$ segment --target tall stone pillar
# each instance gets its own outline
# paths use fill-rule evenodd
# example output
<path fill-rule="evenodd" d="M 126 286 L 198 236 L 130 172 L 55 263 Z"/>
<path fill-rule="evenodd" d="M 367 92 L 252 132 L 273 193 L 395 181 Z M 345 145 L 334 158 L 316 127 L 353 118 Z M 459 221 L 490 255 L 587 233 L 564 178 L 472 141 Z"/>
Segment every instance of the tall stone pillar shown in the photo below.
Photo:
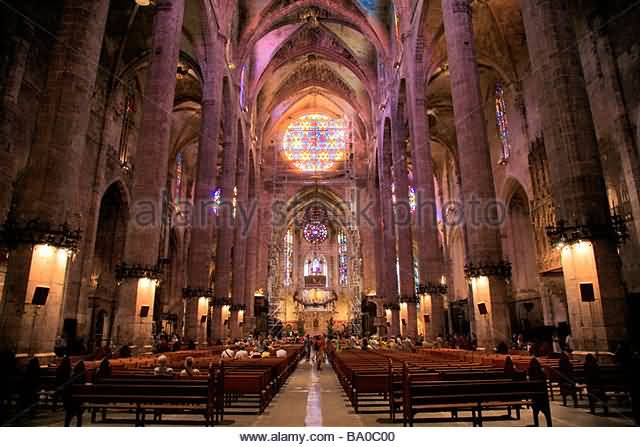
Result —
<path fill-rule="evenodd" d="M 250 218 L 248 202 L 249 176 L 247 170 L 248 158 L 242 135 L 238 135 L 237 184 L 238 195 L 237 200 L 237 208 L 235 220 L 235 242 L 233 252 L 233 279 L 232 298 L 231 319 L 230 323 L 231 327 L 231 334 L 233 338 L 238 338 L 242 336 L 240 322 L 241 324 L 246 308 L 246 285 L 247 287 L 246 268 L 247 242 L 250 222 L 247 220 Z"/>
<path fill-rule="evenodd" d="M 3 90 L 2 103 L 0 107 L 0 224 L 5 222 L 10 208 L 13 191 L 13 183 L 16 175 L 14 142 L 15 138 L 15 129 L 18 119 L 17 115 L 18 99 L 24 76 L 27 59 L 33 36 L 33 28 L 25 23 L 21 28 L 17 30 L 12 42 L 13 57 L 7 73 L 6 80 Z"/>
<path fill-rule="evenodd" d="M 416 295 L 413 262 L 413 247 L 411 226 L 412 221 L 409 202 L 409 191 L 408 172 L 406 162 L 406 142 L 407 136 L 404 117 L 400 114 L 396 114 L 392 144 L 393 174 L 396 200 L 394 214 L 396 227 L 399 273 L 400 298 L 403 324 L 403 335 L 415 338 L 417 334 L 417 320 Z"/>
<path fill-rule="evenodd" d="M 253 332 L 255 328 L 255 294 L 257 281 L 258 259 L 258 249 L 259 241 L 258 237 L 259 221 L 259 207 L 256 199 L 255 189 L 251 195 L 248 204 L 248 215 L 250 216 L 246 246 L 246 254 L 245 275 L 246 279 L 245 296 L 245 306 L 243 326 L 243 335 L 247 335 Z M 249 175 L 253 175 L 252 171 Z M 258 185 L 256 180 L 255 185 Z"/>
<path fill-rule="evenodd" d="M 511 335 L 507 304 L 506 278 L 510 273 L 510 266 L 503 261 L 496 205 L 496 199 L 487 133 L 473 33 L 471 0 L 443 0 L 442 4 L 449 63 L 454 115 L 458 145 L 462 206 L 467 247 L 465 271 L 472 282 L 472 311 L 476 313 L 475 328 L 479 345 L 491 348 L 501 341 L 509 340 Z"/>
<path fill-rule="evenodd" d="M 416 210 L 414 218 L 413 234 L 417 244 L 419 276 L 421 284 L 421 292 L 425 293 L 430 301 L 430 309 L 428 331 L 425 336 L 435 340 L 440 334 L 444 335 L 444 309 L 443 294 L 447 290 L 439 283 L 445 270 L 444 261 L 440 246 L 438 235 L 434 178 L 430 131 L 425 101 L 425 81 L 423 72 L 416 69 L 414 83 L 409 88 L 411 116 L 411 130 L 413 173 L 416 198 Z"/>
<path fill-rule="evenodd" d="M 382 336 L 386 335 L 386 321 L 384 313 L 383 300 L 385 286 L 384 265 L 384 253 L 383 230 L 380 200 L 380 196 L 376 179 L 370 181 L 369 193 L 369 199 L 372 204 L 372 218 L 374 227 L 372 228 L 373 237 L 375 264 L 375 269 L 376 293 L 375 302 L 377 306 L 377 311 L 375 323 L 378 335 Z"/>
<path fill-rule="evenodd" d="M 257 289 L 262 289 L 266 294 L 268 290 L 269 257 L 272 235 L 274 227 L 272 208 L 276 208 L 273 198 L 273 188 L 270 182 L 265 182 L 260 190 L 258 208 L 259 206 L 259 227 L 257 233 L 258 243 L 257 266 Z M 278 204 L 279 208 L 282 205 Z"/>
<path fill-rule="evenodd" d="M 223 170 L 221 176 L 222 203 L 218 217 L 218 239 L 216 257 L 214 287 L 214 309 L 212 335 L 214 341 L 225 338 L 224 326 L 225 316 L 230 304 L 229 298 L 231 287 L 232 264 L 230 261 L 232 257 L 232 250 L 235 228 L 233 217 L 233 197 L 236 178 L 237 144 L 237 128 L 235 116 L 229 116 L 224 127 L 223 154 Z M 232 112 L 225 109 L 225 113 Z"/>
<path fill-rule="evenodd" d="M 540 114 L 550 172 L 550 188 L 556 214 L 556 227 L 549 232 L 550 239 L 560 248 L 572 336 L 578 349 L 601 350 L 612 349 L 624 336 L 624 289 L 614 231 L 611 222 L 608 203 L 596 137 L 568 0 L 521 0 L 523 17 L 532 67 L 540 88 L 544 93 L 539 100 Z"/>
<path fill-rule="evenodd" d="M 396 259 L 397 261 L 395 226 L 393 211 L 391 190 L 392 178 L 391 172 L 392 160 L 391 150 L 385 150 L 384 146 L 391 147 L 391 142 L 381 142 L 379 148 L 378 165 L 380 204 L 382 220 L 384 255 L 384 286 L 383 294 L 386 311 L 391 313 L 390 335 L 396 336 L 400 334 L 400 327 L 398 285 L 396 269 Z M 384 137 L 390 137 L 390 133 Z"/>
<path fill-rule="evenodd" d="M 142 117 L 137 148 L 133 161 L 134 169 L 131 216 L 128 224 L 124 260 L 118 270 L 122 282 L 119 291 L 119 302 L 116 334 L 120 343 L 133 343 L 139 350 L 152 340 L 152 318 L 156 285 L 154 280 L 161 274 L 158 262 L 165 208 L 167 176 L 172 113 L 176 86 L 176 73 L 184 11 L 184 0 L 158 0 L 154 9 L 154 19 L 152 29 L 152 45 L 144 89 Z"/>
<path fill-rule="evenodd" d="M 201 123 L 198 154 L 197 169 L 188 263 L 188 283 L 183 295 L 186 302 L 185 327 L 185 337 L 202 343 L 206 342 L 206 324 L 199 311 L 199 301 L 203 298 L 211 301 L 215 298 L 210 286 L 210 268 L 212 261 L 213 231 L 215 227 L 213 207 L 214 203 L 212 194 L 216 189 L 220 124 L 222 105 L 222 75 L 224 68 L 223 59 L 219 57 L 223 47 L 221 39 L 214 32 L 210 46 L 205 49 L 206 60 L 201 111 Z"/>
<path fill-rule="evenodd" d="M 55 338 L 62 328 L 61 316 L 68 261 L 68 249 L 77 249 L 83 222 L 80 201 L 80 180 L 82 173 L 82 158 L 89 121 L 91 101 L 109 6 L 109 2 L 96 2 L 89 0 L 66 0 L 64 4 L 60 28 L 51 53 L 47 79 L 41 102 L 29 161 L 24 175 L 15 190 L 15 211 L 8 219 L 3 232 L 12 249 L 10 253 L 0 319 L 0 347 L 13 349 L 17 352 L 38 352 L 52 350 Z M 15 67 L 6 86 L 10 95 L 16 94 L 24 68 Z M 45 304 L 32 301 L 36 288 L 48 287 L 48 295 Z M 20 58 L 26 58 L 26 49 L 17 48 Z"/>

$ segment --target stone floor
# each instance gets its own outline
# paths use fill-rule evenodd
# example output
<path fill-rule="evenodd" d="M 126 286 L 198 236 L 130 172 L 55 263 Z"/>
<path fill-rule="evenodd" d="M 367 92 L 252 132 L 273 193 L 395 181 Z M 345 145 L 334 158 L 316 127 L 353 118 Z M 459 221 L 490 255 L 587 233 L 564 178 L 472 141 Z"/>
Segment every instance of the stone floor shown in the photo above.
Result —
<path fill-rule="evenodd" d="M 233 426 L 265 427 L 340 426 L 356 427 L 361 426 L 370 427 L 375 426 L 402 427 L 402 423 L 394 424 L 389 421 L 387 414 L 355 414 L 346 397 L 332 369 L 328 364 L 319 372 L 303 360 L 284 386 L 262 415 L 225 415 L 226 424 Z M 592 426 L 635 426 L 627 410 L 621 410 L 613 407 L 608 417 L 590 414 L 583 399 L 579 408 L 565 407 L 556 401 L 552 403 L 553 424 L 557 427 Z M 523 410 L 521 420 L 505 419 L 505 412 L 495 412 L 487 415 L 496 417 L 492 420 L 485 421 L 485 426 L 524 427 L 532 424 L 531 410 Z M 39 426 L 63 426 L 62 411 L 54 412 L 47 411 L 28 421 L 22 420 L 20 425 Z M 418 422 L 415 426 L 427 426 L 442 427 L 446 426 L 471 427 L 471 422 L 453 422 L 443 420 L 448 414 L 433 414 L 428 416 L 432 421 Z M 87 424 L 90 419 L 86 415 L 84 420 Z M 169 415 L 166 422 L 171 425 Z M 121 425 L 116 423 L 109 426 Z"/>

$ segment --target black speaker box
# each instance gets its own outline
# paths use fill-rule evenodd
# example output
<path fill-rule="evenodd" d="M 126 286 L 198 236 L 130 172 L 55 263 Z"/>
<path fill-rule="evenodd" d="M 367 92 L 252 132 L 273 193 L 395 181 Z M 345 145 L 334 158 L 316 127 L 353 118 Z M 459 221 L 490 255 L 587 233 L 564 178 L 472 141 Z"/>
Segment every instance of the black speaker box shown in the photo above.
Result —
<path fill-rule="evenodd" d="M 38 286 L 35 290 L 32 299 L 32 304 L 41 306 L 45 305 L 47 300 L 50 288 L 48 287 L 44 287 Z"/>

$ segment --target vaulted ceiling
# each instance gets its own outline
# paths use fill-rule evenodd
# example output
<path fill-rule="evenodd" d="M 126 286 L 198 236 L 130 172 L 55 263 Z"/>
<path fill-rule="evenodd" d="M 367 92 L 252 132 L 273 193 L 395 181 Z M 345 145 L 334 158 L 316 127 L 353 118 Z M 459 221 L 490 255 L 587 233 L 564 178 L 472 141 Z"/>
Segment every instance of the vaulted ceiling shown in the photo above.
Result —
<path fill-rule="evenodd" d="M 317 113 L 343 118 L 349 123 L 353 139 L 351 163 L 336 164 L 339 170 L 350 167 L 352 177 L 366 176 L 373 157 L 372 142 L 380 105 L 389 93 L 389 82 L 410 75 L 406 71 L 406 57 L 414 57 L 425 74 L 426 96 L 432 127 L 433 150 L 436 163 L 446 151 L 455 152 L 455 133 L 451 103 L 445 38 L 442 21 L 441 0 L 207 0 L 187 2 L 181 47 L 181 63 L 189 72 L 178 81 L 176 107 L 185 102 L 200 102 L 202 93 L 202 44 L 205 16 L 201 5 L 210 2 L 227 41 L 225 57 L 235 82 L 241 85 L 252 124 L 252 134 L 258 137 L 257 156 L 265 177 L 278 173 L 305 177 L 310 174 L 297 172 L 281 151 L 284 134 L 291 122 L 304 114 Z M 499 77 L 508 88 L 516 84 L 529 67 L 518 0 L 477 0 L 473 3 L 474 25 L 481 74 L 487 98 L 492 81 Z M 136 7 L 132 0 L 112 0 L 101 65 L 110 68 L 117 77 L 129 78 L 126 73 L 142 71 L 150 44 L 152 13 L 150 9 Z M 416 44 L 414 32 L 424 41 L 424 54 L 411 54 Z M 183 130 L 198 136 L 198 124 L 184 123 Z M 399 36 L 400 21 L 411 31 Z M 335 178 L 339 172 L 329 172 L 324 177 Z M 187 138 L 175 138 L 176 143 L 191 140 Z M 176 119 L 184 119 L 186 115 L 178 113 Z"/>
<path fill-rule="evenodd" d="M 275 171 L 296 174 L 295 170 L 279 152 L 286 130 L 293 120 L 305 114 L 321 114 L 346 120 L 350 125 L 353 142 L 355 165 L 366 166 L 366 154 L 363 148 L 365 139 L 372 130 L 375 103 L 378 92 L 378 65 L 388 56 L 390 36 L 389 18 L 393 10 L 393 1 L 315 0 L 241 0 L 237 19 L 238 59 L 242 61 L 243 79 L 248 100 L 255 108 L 256 133 L 262 137 L 264 150 L 262 163 L 268 174 Z M 346 164 L 336 164 L 341 169 Z"/>

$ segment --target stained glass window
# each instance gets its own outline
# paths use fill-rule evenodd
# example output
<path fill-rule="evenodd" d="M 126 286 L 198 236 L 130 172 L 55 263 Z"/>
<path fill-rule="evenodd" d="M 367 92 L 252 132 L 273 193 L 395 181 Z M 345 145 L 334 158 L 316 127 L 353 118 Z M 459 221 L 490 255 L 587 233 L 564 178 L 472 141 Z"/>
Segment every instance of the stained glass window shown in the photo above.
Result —
<path fill-rule="evenodd" d="M 309 223 L 304 226 L 303 233 L 304 237 L 309 243 L 314 244 L 319 244 L 323 242 L 327 239 L 328 235 L 328 230 L 325 224 L 319 223 Z"/>
<path fill-rule="evenodd" d="M 284 286 L 292 286 L 293 270 L 293 232 L 289 229 L 285 236 L 285 265 Z"/>
<path fill-rule="evenodd" d="M 233 209 L 232 212 L 232 216 L 235 220 L 236 216 L 237 204 L 238 190 L 237 186 L 234 186 L 232 202 Z"/>
<path fill-rule="evenodd" d="M 210 196 L 213 203 L 211 210 L 212 210 L 214 214 L 218 215 L 222 202 L 222 191 L 219 187 L 210 193 Z"/>
<path fill-rule="evenodd" d="M 326 262 L 324 257 L 315 255 L 311 258 L 307 258 L 305 262 L 304 269 L 304 275 L 309 276 L 326 275 Z"/>
<path fill-rule="evenodd" d="M 182 190 L 183 182 L 183 171 L 184 165 L 183 156 L 181 152 L 176 155 L 175 188 L 175 200 L 177 204 L 181 199 Z"/>
<path fill-rule="evenodd" d="M 212 210 L 214 214 L 218 215 L 222 206 L 222 199 L 223 195 L 220 186 L 210 193 L 211 200 L 213 201 Z M 238 191 L 237 186 L 234 186 L 232 202 L 233 209 L 232 210 L 232 217 L 235 218 L 236 216 Z"/>
<path fill-rule="evenodd" d="M 134 91 L 132 87 L 126 87 L 122 115 L 122 125 L 119 146 L 119 159 L 121 163 L 126 163 L 128 159 L 128 143 L 130 130 L 133 125 L 133 116 L 136 110 L 135 95 Z"/>
<path fill-rule="evenodd" d="M 502 145 L 502 157 L 501 161 L 505 161 L 509 158 L 511 150 L 506 104 L 504 94 L 504 89 L 501 83 L 497 82 L 496 85 L 495 95 L 496 101 L 496 121 L 498 134 Z"/>
<path fill-rule="evenodd" d="M 416 203 L 417 205 L 415 187 L 411 185 L 409 187 L 408 196 L 410 212 L 414 214 L 416 210 Z"/>
<path fill-rule="evenodd" d="M 245 64 L 242 69 L 241 73 L 240 84 L 240 93 L 239 97 L 240 105 L 243 108 L 245 105 L 246 85 L 245 87 L 246 79 L 246 73 L 247 65 Z"/>
<path fill-rule="evenodd" d="M 346 143 L 348 131 L 344 120 L 331 118 L 321 114 L 311 114 L 302 116 L 290 125 L 285 133 L 283 141 L 283 150 L 286 157 L 299 170 L 309 172 L 327 171 L 334 167 L 335 162 L 344 160 L 346 156 Z"/>
<path fill-rule="evenodd" d="M 338 234 L 338 256 L 339 278 L 339 284 L 342 286 L 348 286 L 348 261 L 347 250 L 348 252 L 347 238 L 344 232 L 340 231 Z"/>

